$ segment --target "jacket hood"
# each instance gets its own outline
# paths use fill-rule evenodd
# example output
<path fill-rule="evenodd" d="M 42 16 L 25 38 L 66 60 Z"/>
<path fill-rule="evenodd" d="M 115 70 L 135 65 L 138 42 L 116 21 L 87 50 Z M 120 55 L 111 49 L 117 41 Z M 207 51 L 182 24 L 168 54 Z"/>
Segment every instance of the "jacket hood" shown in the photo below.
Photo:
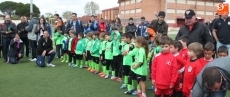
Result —
<path fill-rule="evenodd" d="M 130 24 L 130 23 L 127 24 L 130 26 L 134 26 L 134 23 Z"/>

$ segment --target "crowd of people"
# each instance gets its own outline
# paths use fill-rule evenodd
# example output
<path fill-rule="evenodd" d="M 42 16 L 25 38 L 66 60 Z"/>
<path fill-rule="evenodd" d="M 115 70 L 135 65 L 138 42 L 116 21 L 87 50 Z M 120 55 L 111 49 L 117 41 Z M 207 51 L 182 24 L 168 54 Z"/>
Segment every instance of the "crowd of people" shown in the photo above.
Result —
<path fill-rule="evenodd" d="M 54 32 L 43 16 L 39 20 L 35 17 L 35 13 L 30 13 L 30 19 L 29 23 L 24 15 L 21 18 L 21 22 L 17 26 L 11 21 L 11 17 L 8 15 L 5 16 L 5 22 L 1 24 L 0 28 L 2 39 L 2 46 L 4 62 L 15 64 L 20 63 L 20 59 L 26 56 L 28 59 L 30 51 L 32 57 L 29 61 L 34 61 L 40 67 L 56 67 L 52 62 L 57 54 L 57 60 L 59 60 L 64 64 L 77 68 L 87 68 L 88 71 L 98 75 L 102 78 L 114 80 L 115 81 L 122 82 L 120 89 L 127 89 L 123 94 L 132 95 L 138 95 L 141 97 L 147 97 L 146 92 L 146 85 L 145 83 L 148 79 L 152 81 L 152 85 L 149 89 L 154 91 L 156 97 L 222 97 L 226 96 L 226 91 L 230 89 L 230 65 L 229 50 L 230 38 L 228 38 L 230 32 L 229 27 L 230 18 L 225 13 L 217 17 L 211 22 L 204 23 L 199 22 L 194 11 L 190 9 L 185 11 L 185 23 L 179 30 L 174 41 L 168 35 L 168 26 L 164 19 L 166 15 L 164 11 L 160 11 L 157 15 L 158 19 L 154 20 L 150 23 L 145 21 L 145 17 L 141 17 L 141 23 L 137 26 L 133 23 L 133 18 L 129 18 L 129 22 L 124 31 L 119 17 L 109 24 L 106 24 L 102 17 L 98 23 L 93 15 L 86 25 L 81 22 L 83 21 L 78 20 L 76 13 L 72 13 L 72 19 L 65 24 L 62 19 L 58 14 L 53 15 L 55 19 Z M 26 52 L 24 56 L 24 46 L 26 48 Z"/>

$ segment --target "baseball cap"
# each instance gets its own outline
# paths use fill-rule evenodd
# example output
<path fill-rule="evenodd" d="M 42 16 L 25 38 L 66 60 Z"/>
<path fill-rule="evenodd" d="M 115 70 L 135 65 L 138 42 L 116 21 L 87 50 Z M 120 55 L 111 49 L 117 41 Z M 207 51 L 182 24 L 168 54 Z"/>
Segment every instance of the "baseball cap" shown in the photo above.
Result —
<path fill-rule="evenodd" d="M 185 17 L 186 19 L 190 19 L 194 16 L 196 15 L 194 11 L 195 10 L 190 9 L 188 10 L 186 10 L 185 13 Z"/>

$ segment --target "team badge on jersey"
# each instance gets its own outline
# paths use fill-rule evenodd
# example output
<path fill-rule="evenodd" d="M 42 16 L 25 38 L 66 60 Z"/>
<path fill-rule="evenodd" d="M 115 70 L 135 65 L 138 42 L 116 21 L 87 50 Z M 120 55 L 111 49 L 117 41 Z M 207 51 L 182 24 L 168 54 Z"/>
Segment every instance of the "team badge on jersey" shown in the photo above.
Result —
<path fill-rule="evenodd" d="M 189 66 L 188 68 L 188 72 L 191 72 L 193 68 L 191 67 L 193 66 Z"/>
<path fill-rule="evenodd" d="M 167 65 L 171 65 L 171 61 L 169 60 L 167 61 L 166 62 Z"/>

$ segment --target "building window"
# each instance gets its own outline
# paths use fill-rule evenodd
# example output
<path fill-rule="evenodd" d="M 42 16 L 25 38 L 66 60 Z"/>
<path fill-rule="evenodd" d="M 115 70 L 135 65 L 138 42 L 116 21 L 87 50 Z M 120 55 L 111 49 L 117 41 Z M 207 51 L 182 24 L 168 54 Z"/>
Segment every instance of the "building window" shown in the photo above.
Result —
<path fill-rule="evenodd" d="M 213 6 L 213 2 L 206 2 L 206 6 Z"/>
<path fill-rule="evenodd" d="M 175 0 L 167 0 L 168 3 L 175 3 Z"/>
<path fill-rule="evenodd" d="M 205 5 L 204 2 L 200 1 L 197 1 L 197 5 Z"/>
<path fill-rule="evenodd" d="M 174 20 L 167 20 L 167 23 L 176 23 L 176 21 Z"/>
<path fill-rule="evenodd" d="M 126 5 L 130 4 L 130 1 L 126 1 L 125 4 Z"/>
<path fill-rule="evenodd" d="M 214 3 L 216 5 L 214 5 L 216 8 L 219 3 Z"/>
<path fill-rule="evenodd" d="M 206 12 L 206 15 L 213 15 L 213 12 Z"/>
<path fill-rule="evenodd" d="M 167 9 L 167 13 L 175 13 L 175 9 Z"/>
<path fill-rule="evenodd" d="M 195 1 L 187 1 L 187 4 L 196 4 Z"/>
<path fill-rule="evenodd" d="M 130 9 L 130 13 L 135 13 L 135 9 L 131 10 Z"/>
<path fill-rule="evenodd" d="M 139 9 L 136 9 L 136 13 L 140 13 L 141 11 L 140 7 Z"/>
<path fill-rule="evenodd" d="M 185 10 L 177 10 L 177 13 L 180 14 L 184 14 L 185 12 Z"/>
<path fill-rule="evenodd" d="M 186 4 L 186 0 L 177 0 L 177 3 Z"/>
<path fill-rule="evenodd" d="M 124 6 L 124 2 L 121 2 L 120 5 L 123 6 Z"/>
<path fill-rule="evenodd" d="M 121 14 L 124 14 L 126 12 L 122 11 L 121 10 Z"/>
<path fill-rule="evenodd" d="M 202 15 L 204 15 L 204 11 L 197 11 L 197 14 Z"/>
<path fill-rule="evenodd" d="M 127 10 L 126 9 L 125 14 L 129 14 L 129 10 Z"/>
<path fill-rule="evenodd" d="M 133 2 L 134 4 L 136 0 L 131 0 L 131 5 Z"/>
<path fill-rule="evenodd" d="M 141 2 L 143 0 L 136 0 L 136 2 Z"/>

